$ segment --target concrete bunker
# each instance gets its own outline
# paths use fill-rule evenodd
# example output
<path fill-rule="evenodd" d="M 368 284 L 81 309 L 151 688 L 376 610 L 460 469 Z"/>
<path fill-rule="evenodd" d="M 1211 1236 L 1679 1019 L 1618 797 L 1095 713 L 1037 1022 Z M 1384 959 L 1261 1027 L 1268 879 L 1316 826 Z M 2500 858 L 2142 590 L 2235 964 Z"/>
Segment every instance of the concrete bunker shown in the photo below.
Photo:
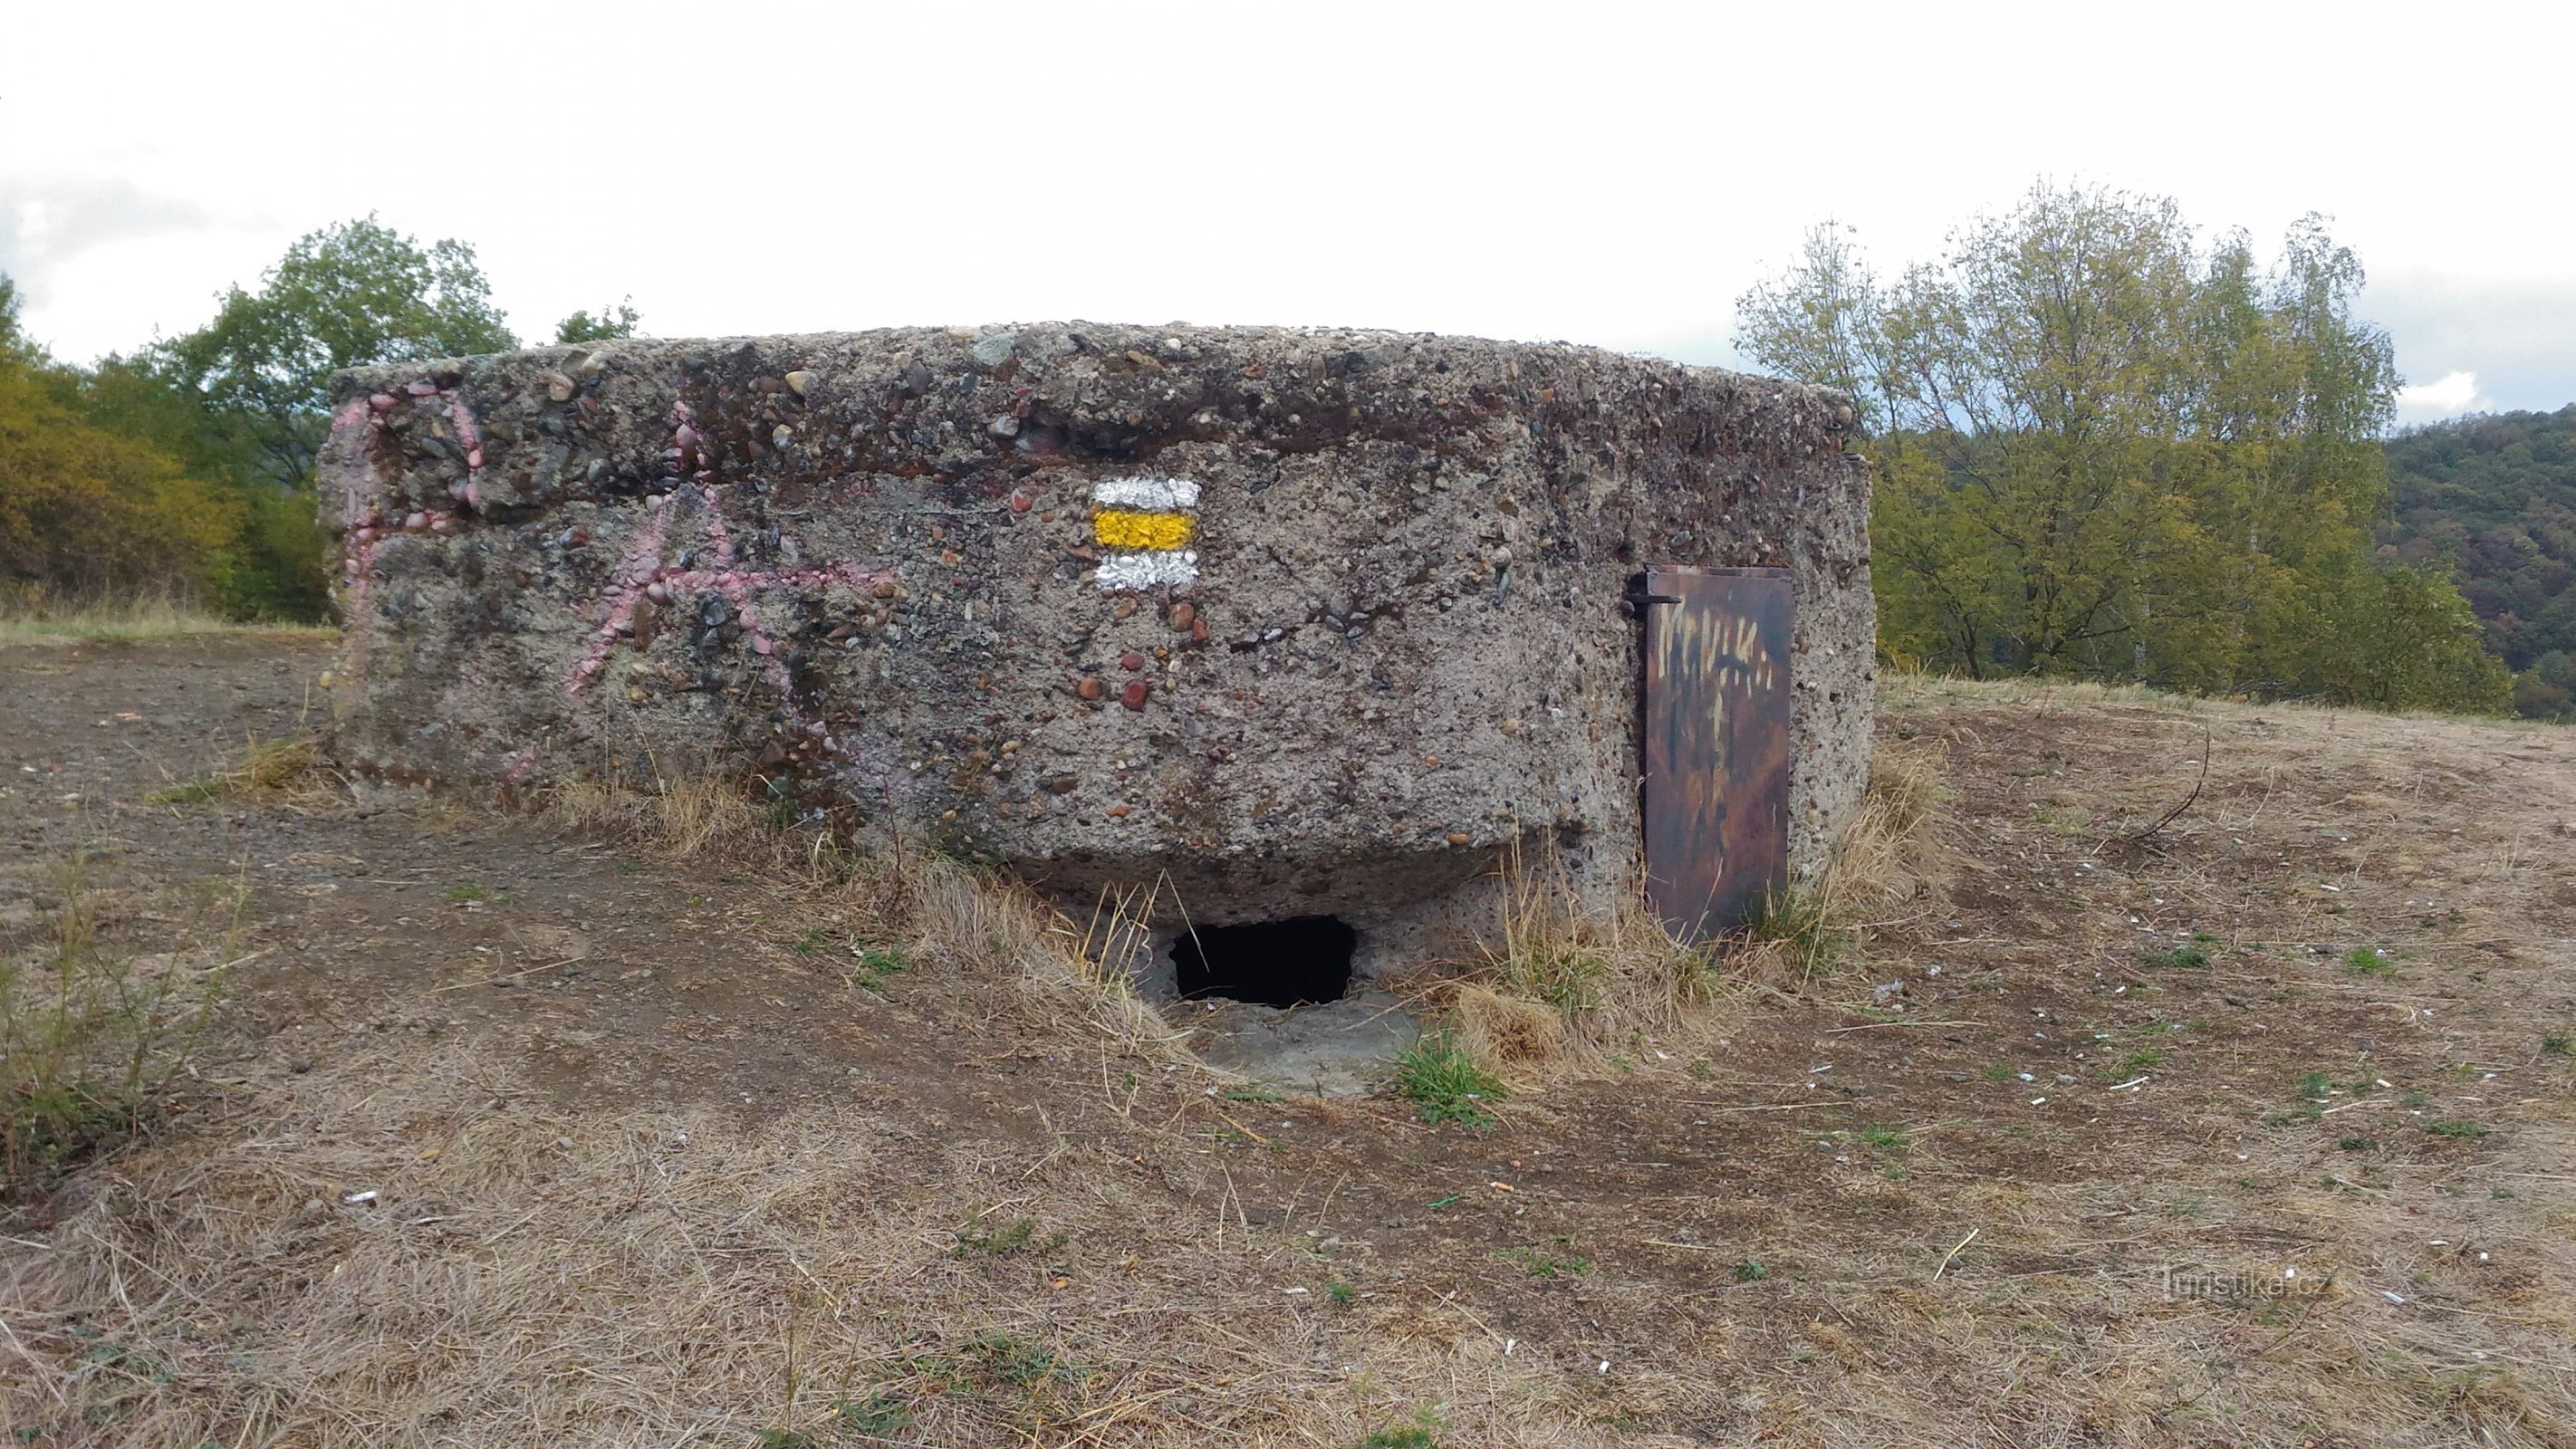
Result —
<path fill-rule="evenodd" d="M 1873 653 L 1864 472 L 1844 446 L 1853 411 L 1830 391 L 1568 346 L 1345 330 L 1143 328 L 1076 323 L 563 347 L 345 374 L 322 462 L 327 520 L 342 534 L 343 657 L 331 679 L 342 757 L 363 774 L 496 788 L 694 765 L 752 772 L 781 813 L 921 836 L 999 862 L 1081 914 L 1108 892 L 1152 890 L 1154 947 L 1136 969 L 1164 997 L 1317 1000 L 1333 965 L 1299 977 L 1327 920 L 1349 935 L 1344 996 L 1412 962 L 1473 960 L 1501 863 L 1545 861 L 1590 893 L 1633 892 L 1649 850 L 1650 767 L 1679 780 L 1756 706 L 1782 721 L 1762 822 L 1711 775 L 1668 833 L 1685 844 L 1769 833 L 1793 870 L 1812 866 L 1864 787 Z M 1770 621 L 1654 619 L 1705 575 L 1762 575 L 1782 591 Z M 1650 696 L 1658 669 L 1701 682 L 1658 736 Z"/>

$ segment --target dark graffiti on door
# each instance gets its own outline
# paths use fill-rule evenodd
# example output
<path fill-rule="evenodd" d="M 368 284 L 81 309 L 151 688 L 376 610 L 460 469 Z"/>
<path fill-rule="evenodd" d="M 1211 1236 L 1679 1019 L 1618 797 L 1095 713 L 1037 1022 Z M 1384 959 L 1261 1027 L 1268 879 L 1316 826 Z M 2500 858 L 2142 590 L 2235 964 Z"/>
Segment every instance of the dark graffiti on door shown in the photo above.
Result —
<path fill-rule="evenodd" d="M 1791 753 L 1792 582 L 1786 569 L 1651 568 L 1643 575 L 1640 607 L 1644 615 L 1643 812 L 1649 898 L 1659 917 L 1685 940 L 1701 941 L 1737 926 L 1763 895 L 1785 883 Z"/>

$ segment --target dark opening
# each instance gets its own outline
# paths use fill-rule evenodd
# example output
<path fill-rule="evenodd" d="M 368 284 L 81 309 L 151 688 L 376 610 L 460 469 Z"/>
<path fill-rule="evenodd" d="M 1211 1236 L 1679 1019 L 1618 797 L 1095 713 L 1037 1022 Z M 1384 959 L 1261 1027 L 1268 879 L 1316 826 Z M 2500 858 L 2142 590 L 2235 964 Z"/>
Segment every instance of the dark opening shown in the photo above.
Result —
<path fill-rule="evenodd" d="M 1176 937 L 1172 949 L 1178 995 L 1184 999 L 1220 997 L 1281 1008 L 1341 999 L 1350 984 L 1356 930 L 1337 918 L 1319 915 L 1269 922 L 1200 927 Z"/>

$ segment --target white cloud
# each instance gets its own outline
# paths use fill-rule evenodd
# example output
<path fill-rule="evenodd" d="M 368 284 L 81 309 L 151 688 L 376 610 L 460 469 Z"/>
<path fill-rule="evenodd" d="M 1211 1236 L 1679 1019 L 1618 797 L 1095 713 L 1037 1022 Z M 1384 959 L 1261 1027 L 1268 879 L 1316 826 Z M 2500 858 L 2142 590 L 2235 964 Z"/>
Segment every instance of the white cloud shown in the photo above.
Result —
<path fill-rule="evenodd" d="M 2400 421 L 2407 423 L 2427 422 L 2470 412 L 2493 411 L 2494 403 L 2481 389 L 2476 372 L 2455 370 L 2433 382 L 2405 387 L 2399 391 L 2396 401 Z"/>

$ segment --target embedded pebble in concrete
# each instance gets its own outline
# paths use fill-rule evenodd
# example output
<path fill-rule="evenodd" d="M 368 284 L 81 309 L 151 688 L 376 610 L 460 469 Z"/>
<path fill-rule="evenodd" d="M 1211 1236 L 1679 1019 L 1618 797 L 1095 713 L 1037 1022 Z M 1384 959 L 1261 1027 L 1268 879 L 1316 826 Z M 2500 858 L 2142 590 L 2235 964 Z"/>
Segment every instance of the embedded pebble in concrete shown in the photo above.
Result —
<path fill-rule="evenodd" d="M 341 535 L 345 653 L 331 685 L 343 762 L 364 777 L 529 787 L 601 770 L 756 769 L 795 813 L 939 838 L 1075 900 L 1159 881 L 1198 924 L 1336 915 L 1359 927 L 1362 973 L 1432 941 L 1507 855 L 1557 859 L 1586 890 L 1625 890 L 1638 852 L 1638 624 L 1621 599 L 1644 565 L 1778 565 L 1795 577 L 1793 856 L 1815 862 L 1865 781 L 1872 642 L 1864 473 L 1845 452 L 1849 402 L 1832 392 L 1585 349 L 1374 331 L 1019 325 L 699 341 L 630 340 L 347 373 L 322 459 L 327 522 Z"/>

